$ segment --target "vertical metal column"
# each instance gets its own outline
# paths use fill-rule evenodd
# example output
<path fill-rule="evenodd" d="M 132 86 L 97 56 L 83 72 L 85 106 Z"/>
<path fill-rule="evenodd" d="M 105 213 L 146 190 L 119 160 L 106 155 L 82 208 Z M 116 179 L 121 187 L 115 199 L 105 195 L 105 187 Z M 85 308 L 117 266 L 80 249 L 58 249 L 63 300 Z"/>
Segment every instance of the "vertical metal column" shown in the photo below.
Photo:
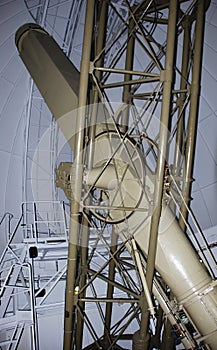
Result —
<path fill-rule="evenodd" d="M 107 16 L 108 6 L 107 2 L 103 1 L 101 7 L 99 22 L 98 29 L 96 47 L 96 53 L 95 66 L 100 68 L 103 64 L 104 54 L 101 54 L 104 44 L 106 29 Z M 99 92 L 98 90 L 94 85 L 93 90 L 93 101 L 90 101 L 93 103 L 91 113 L 91 124 L 89 128 L 89 140 L 90 144 L 89 148 L 90 150 L 88 160 L 88 169 L 92 168 L 93 156 L 94 148 L 94 144 L 96 129 L 98 109 L 99 97 Z M 101 72 L 100 70 L 96 70 L 94 74 L 97 80 L 100 81 L 101 77 Z"/>
<path fill-rule="evenodd" d="M 95 0 L 88 0 L 87 2 L 83 44 L 80 77 L 80 83 L 78 101 L 78 107 L 76 125 L 76 132 L 74 154 L 74 167 L 75 173 L 73 174 L 75 177 L 72 183 L 72 192 L 74 195 L 75 200 L 71 201 L 70 214 L 70 228 L 69 237 L 68 260 L 68 269 L 66 282 L 65 311 L 64 340 L 64 350 L 71 350 L 72 337 L 73 327 L 76 320 L 74 311 L 75 305 L 75 294 L 74 296 L 76 274 L 77 256 L 77 244 L 79 233 L 79 214 L 81 210 L 80 205 L 81 193 L 82 189 L 83 167 L 82 159 L 83 155 L 83 146 L 84 138 L 86 103 L 87 99 L 88 85 L 89 71 L 91 48 Z"/>
<path fill-rule="evenodd" d="M 194 58 L 193 63 L 192 78 L 190 102 L 190 109 L 187 130 L 186 152 L 185 157 L 185 165 L 183 183 L 182 193 L 184 198 L 185 203 L 182 202 L 181 208 L 180 208 L 182 216 L 180 219 L 180 225 L 183 230 L 185 229 L 185 221 L 187 218 L 188 213 L 186 205 L 188 207 L 190 200 L 190 195 L 192 178 L 194 158 L 195 150 L 196 132 L 198 116 L 198 111 L 200 91 L 200 81 L 201 73 L 202 55 L 204 32 L 205 10 L 205 1 L 197 0 L 197 9 L 195 35 Z"/>
<path fill-rule="evenodd" d="M 174 156 L 174 172 L 175 176 L 180 176 L 181 166 L 181 158 L 183 155 L 184 132 L 185 109 L 184 104 L 185 106 L 186 93 L 183 92 L 183 90 L 187 89 L 187 84 L 189 64 L 190 48 L 190 37 L 191 21 L 189 17 L 187 17 L 182 25 L 184 29 L 183 47 L 182 56 L 182 67 L 181 74 L 180 89 L 181 91 L 178 103 L 179 103 L 178 114 L 178 118 L 176 137 L 176 142 Z"/>
<path fill-rule="evenodd" d="M 32 321 L 33 323 L 31 328 L 32 332 L 32 340 L 33 350 L 39 350 L 39 337 L 38 324 L 36 306 L 35 292 L 34 277 L 34 261 L 32 258 L 30 263 L 27 264 L 29 271 L 29 281 L 30 295 L 30 299 L 32 315 Z"/>
<path fill-rule="evenodd" d="M 90 99 L 91 107 L 90 105 L 91 110 L 89 113 L 89 117 L 90 127 L 88 124 L 88 132 L 89 142 L 87 162 L 87 168 L 91 170 L 93 163 L 94 145 L 96 130 L 98 110 L 99 96 L 98 90 L 93 88 L 93 96 L 91 101 Z M 80 251 L 81 267 L 80 265 L 81 274 L 79 278 L 79 287 L 82 290 L 85 285 L 87 276 L 86 274 L 87 268 L 88 249 L 89 233 L 89 224 L 87 218 L 83 217 L 82 229 L 81 246 Z M 96 56 L 100 55 L 103 48 L 104 42 L 105 31 L 106 23 L 107 6 L 108 6 L 106 2 L 102 2 L 100 13 L 97 36 L 96 45 Z M 84 313 L 85 309 L 85 302 L 80 301 L 78 304 L 81 311 L 77 314 L 76 343 L 76 349 L 81 349 L 82 347 L 83 336 L 84 320 L 82 313 Z M 99 67 L 103 64 L 103 55 L 96 62 L 96 66 Z M 101 71 L 96 71 L 95 76 L 99 81 L 101 76 Z M 79 297 L 84 298 L 86 293 L 85 288 L 82 293 L 79 293 Z"/>
<path fill-rule="evenodd" d="M 81 234 L 79 245 L 80 245 L 79 250 L 80 263 L 79 270 L 81 271 L 81 275 L 79 279 L 79 285 L 75 287 L 81 288 L 85 285 L 86 281 L 87 261 L 88 250 L 89 238 L 89 226 L 87 221 L 85 217 L 83 215 L 81 222 L 81 226 L 80 230 Z M 84 326 L 84 320 L 83 315 L 85 308 L 85 303 L 81 301 L 79 301 L 77 305 L 78 309 L 79 307 L 79 312 L 77 312 L 76 331 L 74 339 L 75 347 L 77 349 L 82 349 L 83 334 Z M 80 294 L 80 298 L 85 296 L 85 291 Z"/>
<path fill-rule="evenodd" d="M 105 317 L 104 336 L 105 344 L 110 344 L 110 334 L 112 315 L 112 304 L 111 302 L 107 302 L 106 304 Z M 112 229 L 111 246 L 111 253 L 112 255 L 116 252 L 117 248 L 117 234 Z M 113 259 L 111 259 L 109 266 L 109 271 L 108 276 L 109 280 L 114 281 L 115 277 L 115 263 Z M 112 284 L 108 284 L 107 291 L 107 299 L 112 299 L 113 297 L 114 289 L 114 285 Z"/>
<path fill-rule="evenodd" d="M 128 35 L 128 40 L 126 52 L 125 69 L 129 71 L 132 70 L 133 66 L 134 55 L 135 39 L 133 36 L 133 31 L 135 24 L 133 19 L 132 18 L 129 20 Z M 128 85 L 124 85 L 123 88 L 123 96 L 122 98 L 124 103 L 128 105 L 131 103 L 131 99 L 130 94 L 131 86 L 130 84 Z M 129 112 L 129 107 L 125 108 L 122 117 L 121 122 L 125 130 L 128 124 Z M 126 82 L 131 80 L 132 79 L 132 75 L 128 73 L 124 75 L 124 81 Z"/>
<path fill-rule="evenodd" d="M 153 214 L 151 220 L 150 234 L 149 243 L 146 275 L 147 283 L 150 293 L 152 290 L 152 285 L 155 265 L 156 251 L 157 247 L 158 229 L 162 205 L 163 189 L 164 179 L 165 161 L 167 153 L 168 131 L 170 117 L 171 97 L 173 80 L 174 58 L 174 54 L 176 38 L 176 25 L 178 1 L 174 0 L 175 1 L 170 1 L 167 37 L 167 49 L 166 54 L 165 69 L 162 73 L 163 85 L 163 91 L 161 115 L 160 135 L 158 147 L 158 156 L 156 173 L 155 178 L 155 188 L 153 204 Z M 141 349 L 145 350 L 148 349 L 148 335 L 149 313 L 147 309 L 147 305 L 146 301 L 142 308 L 141 326 L 139 332 L 134 339 L 133 349 L 137 350 Z"/>

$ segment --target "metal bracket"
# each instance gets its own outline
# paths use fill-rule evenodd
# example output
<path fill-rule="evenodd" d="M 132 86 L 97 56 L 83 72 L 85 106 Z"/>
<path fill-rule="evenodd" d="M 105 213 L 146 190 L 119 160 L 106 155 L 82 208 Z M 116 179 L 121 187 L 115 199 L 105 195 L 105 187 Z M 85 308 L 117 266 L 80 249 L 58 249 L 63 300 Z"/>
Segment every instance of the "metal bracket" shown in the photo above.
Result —
<path fill-rule="evenodd" d="M 56 170 L 56 180 L 55 182 L 57 187 L 61 188 L 64 192 L 66 196 L 69 200 L 73 200 L 73 195 L 71 187 L 71 177 L 73 165 L 73 163 L 69 162 L 61 162 Z"/>

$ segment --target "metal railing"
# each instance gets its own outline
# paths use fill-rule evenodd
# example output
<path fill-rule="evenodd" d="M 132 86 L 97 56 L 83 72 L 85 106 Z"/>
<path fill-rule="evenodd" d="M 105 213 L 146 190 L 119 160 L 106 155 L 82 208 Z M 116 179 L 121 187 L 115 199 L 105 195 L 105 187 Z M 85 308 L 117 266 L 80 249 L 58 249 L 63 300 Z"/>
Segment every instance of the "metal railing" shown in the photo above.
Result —
<path fill-rule="evenodd" d="M 1 335 L 0 345 L 13 350 L 18 349 L 25 328 L 29 327 L 32 334 L 32 350 L 39 350 L 37 312 L 39 308 L 47 309 L 55 307 L 63 307 L 63 304 L 55 301 L 45 303 L 46 299 L 55 288 L 60 281 L 65 278 L 66 268 L 66 264 L 58 267 L 56 272 L 43 282 L 37 291 L 35 289 L 37 281 L 34 275 L 33 260 L 28 253 L 29 247 L 33 244 L 39 249 L 46 246 L 46 250 L 55 246 L 46 243 L 59 241 L 67 243 L 62 247 L 67 250 L 68 233 L 67 218 L 64 202 L 57 201 L 43 202 L 23 202 L 21 208 L 22 210 L 21 215 L 12 232 L 10 220 L 14 217 L 9 213 L 5 213 L 1 220 L 0 225 L 8 221 L 6 233 L 7 236 L 6 245 L 0 258 L 0 297 L 1 301 L 0 308 L 0 313 Z M 25 312 L 25 320 L 19 320 L 19 312 Z M 36 300 L 42 289 L 46 290 L 45 295 Z M 58 262 L 59 255 L 55 258 Z"/>
<path fill-rule="evenodd" d="M 11 222 L 13 218 L 13 214 L 12 214 L 8 212 L 6 212 L 3 216 L 0 221 L 0 230 L 2 230 L 2 226 L 5 232 L 5 236 L 7 242 L 10 238 L 11 234 Z"/>
<path fill-rule="evenodd" d="M 65 208 L 64 202 L 56 201 L 36 201 L 32 202 L 26 202 L 22 203 L 22 217 L 23 239 L 32 240 L 36 243 L 44 241 L 48 241 L 56 239 L 61 239 L 67 241 L 68 237 L 68 227 Z"/>

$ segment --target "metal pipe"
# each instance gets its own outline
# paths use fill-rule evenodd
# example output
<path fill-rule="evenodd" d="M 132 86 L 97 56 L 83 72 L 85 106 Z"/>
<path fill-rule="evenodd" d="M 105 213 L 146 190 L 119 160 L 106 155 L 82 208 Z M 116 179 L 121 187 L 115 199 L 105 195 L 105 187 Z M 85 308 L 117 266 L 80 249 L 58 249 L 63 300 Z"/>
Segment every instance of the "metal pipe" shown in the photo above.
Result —
<path fill-rule="evenodd" d="M 135 258 L 139 273 L 144 291 L 148 306 L 148 309 L 153 317 L 155 317 L 155 309 L 152 301 L 150 292 L 148 288 L 147 282 L 145 276 L 144 270 L 140 259 L 140 255 L 136 245 L 135 239 L 132 239 L 132 245 L 133 251 L 135 255 Z"/>
<path fill-rule="evenodd" d="M 164 312 L 159 303 L 157 310 L 156 316 L 157 320 L 156 322 L 155 333 L 152 339 L 152 343 L 154 347 L 159 348 L 161 343 L 162 336 L 163 322 L 164 316 Z M 153 294 L 155 294 L 155 291 L 153 287 Z"/>
<path fill-rule="evenodd" d="M 157 77 L 153 77 L 141 79 L 129 80 L 125 81 L 121 81 L 114 83 L 110 83 L 102 85 L 101 86 L 102 89 L 113 88 L 125 86 L 130 85 L 137 84 L 148 83 L 153 82 L 160 81 L 160 77 L 159 76 Z"/>
<path fill-rule="evenodd" d="M 102 302 L 106 303 L 110 303 L 111 304 L 116 302 L 117 303 L 135 303 L 135 300 L 127 298 L 107 298 L 101 297 L 103 298 L 98 298 L 92 297 L 94 298 L 89 297 L 91 298 L 85 297 L 87 298 L 83 298 L 79 299 L 79 300 L 87 302 L 98 302 L 102 303 Z"/>
<path fill-rule="evenodd" d="M 162 343 L 160 347 L 160 350 L 166 350 L 168 349 L 175 350 L 175 338 L 173 332 L 172 333 L 173 328 L 172 324 L 168 321 L 170 320 L 166 320 L 166 323 L 164 327 L 164 330 L 162 338 Z"/>
<path fill-rule="evenodd" d="M 74 149 L 74 181 L 72 181 L 71 185 L 75 200 L 71 200 L 70 213 L 70 228 L 69 237 L 68 260 L 68 270 L 66 282 L 65 311 L 64 340 L 64 350 L 71 350 L 72 338 L 72 328 L 75 322 L 75 315 L 74 311 L 75 305 L 75 296 L 74 294 L 75 288 L 77 257 L 77 245 L 80 227 L 79 222 L 79 214 L 81 210 L 80 205 L 82 187 L 83 171 L 83 151 L 84 135 L 86 112 L 87 95 L 88 89 L 89 72 L 91 48 L 95 4 L 95 0 L 88 0 L 87 2 L 83 44 L 80 74 L 80 82 L 78 100 L 78 105 L 76 123 L 76 131 Z"/>
<path fill-rule="evenodd" d="M 32 320 L 33 324 L 31 328 L 32 330 L 33 349 L 34 350 L 39 350 L 39 340 L 38 327 L 37 314 L 35 300 L 35 296 L 34 277 L 34 266 L 33 259 L 30 259 L 33 261 L 30 263 L 25 263 L 27 266 L 29 270 L 29 281 L 30 295 L 30 299 L 32 315 Z"/>
<path fill-rule="evenodd" d="M 105 318 L 104 335 L 104 339 L 108 341 L 108 344 L 110 341 L 110 334 L 112 315 L 112 306 L 113 306 L 111 302 L 106 303 Z M 117 235 L 114 231 L 114 229 L 112 229 L 111 246 L 111 256 L 112 254 L 113 256 L 117 249 L 117 240 L 118 236 Z M 110 263 L 109 264 L 109 269 L 108 276 L 109 280 L 114 281 L 115 279 L 115 267 L 116 267 L 114 259 L 111 259 Z M 113 299 L 114 288 L 114 284 L 108 283 L 107 294 L 107 298 L 108 300 Z"/>
<path fill-rule="evenodd" d="M 87 219 L 84 216 L 83 218 L 81 238 L 81 275 L 79 278 L 79 285 L 82 291 L 79 295 L 79 302 L 78 302 L 80 312 L 82 310 L 82 314 L 79 312 L 77 316 L 76 339 L 76 348 L 81 350 L 82 346 L 84 324 L 84 318 L 83 316 L 85 308 L 85 301 L 80 301 L 80 298 L 85 298 L 86 289 L 85 291 L 87 268 L 88 247 L 89 233 L 89 224 Z M 98 112 L 98 108 L 99 96 L 98 91 L 95 87 L 93 90 L 93 101 L 89 101 L 93 104 L 90 106 L 91 110 L 88 116 L 89 116 L 88 125 L 90 125 L 88 129 L 89 144 L 88 148 L 87 165 L 87 169 L 91 169 L 92 167 L 94 151 L 94 142 L 95 138 L 97 121 Z M 103 48 L 104 42 L 105 30 L 107 15 L 107 2 L 102 2 L 98 27 L 97 39 L 96 46 L 96 55 L 99 55 Z M 103 58 L 102 55 L 96 63 L 96 66 L 101 66 L 103 63 Z M 101 76 L 101 71 L 96 71 L 95 75 L 98 80 Z"/>
<path fill-rule="evenodd" d="M 150 98 L 152 96 L 156 96 L 156 94 L 160 96 L 162 95 L 162 92 L 160 91 L 156 92 L 158 93 L 153 93 L 153 90 L 152 92 L 144 93 L 135 94 L 134 93 L 133 98 L 140 99 Z M 184 94 L 182 93 L 186 94 L 188 91 L 187 89 L 179 90 L 181 89 L 176 89 L 174 90 L 173 88 L 172 93 L 173 94 Z"/>
<path fill-rule="evenodd" d="M 105 39 L 106 27 L 107 16 L 108 6 L 107 2 L 103 1 L 101 6 L 100 16 L 99 20 L 98 33 L 96 47 L 96 56 L 99 56 L 99 58 L 95 63 L 95 69 L 97 69 L 94 74 L 96 79 L 100 81 L 102 72 L 101 74 L 100 68 L 103 64 L 104 58 L 102 53 Z M 98 106 L 99 100 L 99 92 L 95 85 L 94 87 L 93 96 L 93 103 L 92 107 L 90 125 L 89 130 L 88 132 L 90 141 L 89 144 L 89 150 L 88 165 L 87 163 L 88 169 L 91 169 L 93 165 L 94 145 L 95 138 L 96 134 L 96 125 L 97 125 L 99 121 L 97 121 L 98 112 L 99 104 Z"/>
<path fill-rule="evenodd" d="M 198 111 L 200 91 L 200 80 L 201 74 L 202 56 L 204 33 L 205 11 L 205 1 L 197 0 L 197 9 L 195 29 L 195 40 L 194 55 L 192 75 L 192 80 L 190 96 L 190 109 L 187 128 L 186 154 L 185 157 L 185 165 L 182 191 L 185 202 L 182 202 L 180 209 L 182 214 L 179 221 L 182 229 L 185 230 L 185 222 L 187 218 L 188 214 L 187 209 L 185 204 L 189 205 L 192 179 L 192 178 L 195 150 L 196 133 L 198 116 Z"/>
<path fill-rule="evenodd" d="M 157 166 L 155 178 L 153 209 L 153 214 L 151 218 L 150 233 L 147 262 L 146 277 L 148 288 L 151 293 L 152 289 L 152 284 L 154 272 L 157 246 L 158 230 L 160 220 L 162 205 L 162 203 L 165 162 L 167 151 L 168 130 L 171 104 L 171 95 L 173 79 L 173 73 L 174 57 L 176 34 L 176 23 L 178 2 L 176 0 L 170 1 L 169 10 L 169 15 L 167 37 L 167 48 L 164 74 L 163 91 L 163 97 L 161 115 L 160 138 L 159 138 Z M 149 314 L 147 311 L 147 305 L 144 305 L 142 314 L 141 323 L 139 334 L 139 347 L 143 346 L 143 350 L 147 349 L 148 344 L 147 341 L 147 335 L 149 320 Z"/>
<path fill-rule="evenodd" d="M 175 176 L 180 176 L 181 160 L 181 156 L 183 155 L 183 151 L 184 133 L 183 135 L 184 129 L 185 111 L 183 108 L 185 102 L 186 94 L 181 92 L 179 99 L 178 118 L 178 122 L 176 136 L 176 141 L 174 155 L 174 172 Z M 191 22 L 188 16 L 182 24 L 184 31 L 183 45 L 182 60 L 181 78 L 180 85 L 180 91 L 187 91 L 187 84 L 189 64 L 190 50 L 190 36 Z"/>
<path fill-rule="evenodd" d="M 126 69 L 122 69 L 105 67 L 100 67 L 94 66 L 94 70 L 99 71 L 114 73 L 118 73 L 128 75 L 134 75 L 151 77 L 156 78 L 160 78 L 160 75 L 156 73 L 146 72 L 140 71 L 136 71 L 132 70 L 132 66 L 131 61 L 133 60 L 132 54 L 129 53 L 131 52 L 129 51 L 134 50 L 134 46 L 135 38 L 132 36 L 131 36 L 128 43 L 127 47 L 126 60 L 126 66 L 125 64 Z M 126 79 L 129 80 L 130 78 Z M 129 67 L 131 68 L 126 68 Z M 130 49 L 129 47 L 130 45 Z"/>
<path fill-rule="evenodd" d="M 135 38 L 133 35 L 133 31 L 135 27 L 133 19 L 131 18 L 129 22 L 128 33 L 128 40 L 126 53 L 125 64 L 125 68 L 126 72 L 124 76 L 124 83 L 127 85 L 123 85 L 123 94 L 122 98 L 123 102 L 124 103 L 128 105 L 131 103 L 131 99 L 130 94 L 131 86 L 130 81 L 132 81 L 132 71 L 134 58 Z M 129 108 L 125 108 L 122 115 L 121 122 L 122 126 L 124 126 L 125 132 L 127 127 L 129 118 Z"/>
<path fill-rule="evenodd" d="M 84 216 L 82 218 L 81 237 L 81 241 L 79 242 L 80 248 L 80 268 L 81 274 L 79 280 L 79 285 L 78 287 L 79 289 L 84 287 L 86 283 L 87 260 L 88 251 L 89 235 L 89 230 L 88 223 Z M 82 316 L 80 312 L 77 313 L 76 330 L 75 337 L 76 349 L 82 349 L 83 336 L 84 324 L 84 318 L 83 316 L 85 308 L 85 303 L 82 301 L 78 301 L 78 307 L 82 312 Z M 85 298 L 85 292 L 87 291 L 83 290 L 80 294 L 78 289 L 78 294 L 79 298 Z"/>

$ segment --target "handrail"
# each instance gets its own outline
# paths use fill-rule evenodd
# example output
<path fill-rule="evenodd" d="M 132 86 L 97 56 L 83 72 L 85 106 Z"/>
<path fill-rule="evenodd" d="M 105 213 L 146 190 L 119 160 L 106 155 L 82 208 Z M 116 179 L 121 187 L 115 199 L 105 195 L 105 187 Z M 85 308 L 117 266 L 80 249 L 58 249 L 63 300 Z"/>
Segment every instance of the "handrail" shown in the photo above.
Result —
<path fill-rule="evenodd" d="M 64 236 L 67 241 L 68 234 L 67 233 L 68 230 L 67 225 L 66 215 L 64 202 L 59 200 L 52 201 L 46 200 L 42 201 L 30 201 L 22 202 L 21 207 L 22 212 L 24 220 L 23 225 L 24 227 L 28 227 L 29 224 L 26 213 L 28 210 L 28 215 L 32 216 L 31 217 L 31 224 L 33 229 L 32 234 L 37 243 L 40 233 L 40 224 L 46 224 L 49 230 L 49 224 L 53 225 L 54 224 L 62 224 L 63 234 L 60 236 Z M 40 207 L 40 205 L 44 205 L 45 204 L 58 205 L 58 207 L 56 207 L 56 213 L 57 213 L 62 217 L 59 219 L 49 219 L 48 217 L 44 217 L 40 215 L 51 212 L 49 210 L 47 211 Z M 37 218 L 41 216 L 42 220 Z M 49 231 L 48 229 L 48 233 L 49 235 Z"/>
<path fill-rule="evenodd" d="M 63 222 L 63 225 L 65 233 L 65 238 L 67 241 L 67 226 L 65 212 L 64 202 L 62 201 L 26 201 L 28 202 L 23 202 L 21 205 L 21 215 L 13 231 L 14 232 L 10 232 L 9 239 L 5 248 L 2 253 L 1 257 L 0 258 L 0 266 L 2 263 L 6 253 L 12 242 L 17 231 L 21 224 L 24 217 L 25 209 L 25 205 L 30 204 L 36 205 L 39 204 L 43 203 L 44 204 L 46 203 L 59 204 L 63 215 L 61 222 Z M 8 215 L 10 219 L 10 220 L 14 217 L 12 213 L 6 212 L 3 216 L 0 222 L 0 227 L 2 224 Z"/>
<path fill-rule="evenodd" d="M 7 349 L 18 349 L 18 346 L 20 342 L 25 326 L 25 323 L 23 322 L 17 322 L 12 333 L 9 340 L 0 341 L 0 348 L 3 346 L 7 346 Z"/>
<path fill-rule="evenodd" d="M 20 218 L 21 219 L 19 219 L 15 228 L 9 239 L 9 240 L 0 258 L 0 265 L 2 264 L 3 260 L 8 249 L 13 240 L 14 237 L 21 223 L 23 216 L 22 214 Z"/>
<path fill-rule="evenodd" d="M 5 222 L 8 217 L 8 219 L 7 226 L 8 224 L 6 235 L 7 233 L 7 239 L 9 239 L 11 234 L 11 223 L 13 216 L 14 215 L 9 212 L 5 212 L 3 216 L 0 221 L 0 227 L 4 222 L 4 220 Z"/>
<path fill-rule="evenodd" d="M 0 227 L 1 225 L 8 215 L 10 220 L 13 218 L 13 214 L 9 213 L 11 212 L 8 212 L 4 213 L 4 214 L 0 222 Z"/>

